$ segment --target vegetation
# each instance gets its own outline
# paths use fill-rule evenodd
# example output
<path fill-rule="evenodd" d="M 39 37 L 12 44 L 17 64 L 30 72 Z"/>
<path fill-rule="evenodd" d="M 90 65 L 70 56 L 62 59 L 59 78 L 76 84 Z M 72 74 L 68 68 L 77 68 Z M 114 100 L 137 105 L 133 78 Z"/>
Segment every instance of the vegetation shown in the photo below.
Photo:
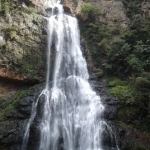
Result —
<path fill-rule="evenodd" d="M 0 5 L 0 12 L 2 15 L 6 15 L 9 11 L 10 7 L 8 1 L 4 0 L 1 0 Z"/>
<path fill-rule="evenodd" d="M 131 112 L 124 121 L 125 122 L 134 116 L 135 117 L 126 123 L 131 123 L 135 127 L 140 130 L 149 132 L 150 114 L 150 67 L 150 39 L 149 41 L 150 33 L 150 16 L 144 16 L 141 7 L 141 0 L 122 0 L 126 11 L 126 13 L 130 20 L 130 23 L 127 28 L 122 28 L 119 22 L 115 22 L 111 29 L 107 24 L 98 22 L 97 19 L 93 20 L 88 20 L 80 19 L 80 24 L 81 34 L 87 43 L 91 56 L 94 61 L 94 66 L 98 77 L 107 76 L 113 76 L 116 78 L 108 78 L 108 85 L 110 89 L 109 92 L 114 95 L 118 97 L 119 103 L 121 108 L 125 106 L 131 108 Z M 137 110 L 133 113 L 132 108 Z M 99 73 L 99 70 L 104 73 Z M 121 116 L 125 115 L 123 113 Z"/>
<path fill-rule="evenodd" d="M 2 105 L 0 105 L 1 108 L 0 113 L 0 121 L 4 121 L 5 119 L 5 113 L 8 113 L 14 110 L 15 109 L 15 105 L 16 103 L 21 97 L 22 96 L 29 91 L 25 88 L 26 89 L 22 89 L 17 92 L 14 96 L 6 98 L 1 98 L 0 96 L 0 101 L 4 100 L 3 101 Z"/>
<path fill-rule="evenodd" d="M 99 7 L 95 6 L 93 6 L 89 3 L 83 3 L 83 4 L 80 11 L 81 16 L 85 17 L 85 16 L 89 19 L 91 20 L 92 18 L 92 20 L 96 18 L 96 16 L 100 14 L 100 10 Z"/>
<path fill-rule="evenodd" d="M 37 13 L 37 10 L 35 8 L 31 7 L 28 7 L 24 10 L 28 12 L 27 13 L 31 14 L 32 13 Z"/>
<path fill-rule="evenodd" d="M 0 14 L 3 16 L 5 16 L 11 13 L 16 13 L 17 12 L 18 14 L 18 11 L 24 12 L 29 14 L 36 13 L 37 13 L 37 10 L 32 7 L 24 7 L 21 5 L 16 5 L 13 1 L 7 0 L 1 0 L 0 3 Z"/>
<path fill-rule="evenodd" d="M 143 1 L 141 0 L 122 0 L 123 3 L 126 9 L 126 13 L 128 17 L 132 18 L 133 16 L 137 14 L 141 14 L 140 3 Z"/>
<path fill-rule="evenodd" d="M 45 55 L 42 55 L 43 54 L 41 50 L 44 46 L 39 41 L 41 40 L 40 33 L 39 29 L 41 29 L 42 16 L 37 14 L 35 9 L 34 8 L 21 5 L 21 2 L 6 0 L 1 0 L 0 3 L 0 13 L 3 20 L 4 20 L 0 26 L 1 30 L 1 36 L 2 36 L 4 40 L 0 44 L 0 59 L 3 60 L 4 65 L 8 67 L 6 68 L 13 71 L 16 73 L 25 75 L 30 80 L 34 79 L 37 74 L 40 75 L 41 66 L 45 61 Z M 34 65 L 37 64 L 36 66 Z"/>
<path fill-rule="evenodd" d="M 130 86 L 126 81 L 123 81 L 117 78 L 109 78 L 108 80 L 108 84 L 111 88 L 110 89 L 110 93 L 118 97 L 119 99 L 119 103 L 121 104 L 126 104 L 124 105 L 129 104 L 130 104 L 134 103 L 135 99 L 134 98 L 134 94 L 133 90 Z"/>
<path fill-rule="evenodd" d="M 134 100 L 140 109 L 141 112 L 143 112 L 142 116 L 148 116 L 149 112 L 148 111 L 150 108 L 150 91 L 149 93 L 150 85 L 150 40 L 149 42 L 150 32 L 149 28 L 150 26 L 150 20 L 148 19 L 144 19 L 141 14 L 136 14 L 136 13 L 135 9 L 130 9 L 130 16 L 131 14 L 133 20 L 130 25 L 126 28 L 118 38 L 112 41 L 110 45 L 110 49 L 108 49 L 107 55 L 109 62 L 112 66 L 111 71 L 114 75 L 118 75 L 128 81 L 128 83 L 132 86 L 134 93 L 133 93 L 135 96 Z M 112 71 L 115 70 L 115 72 Z"/>
<path fill-rule="evenodd" d="M 90 51 L 91 56 L 95 61 L 94 60 L 94 64 L 97 68 L 100 67 L 104 67 L 102 68 L 109 67 L 104 61 L 102 64 L 102 59 L 103 61 L 106 57 L 106 53 L 108 48 L 109 48 L 109 43 L 108 45 L 111 35 L 111 30 L 106 24 L 102 24 L 95 20 L 96 21 L 85 20 L 87 21 L 80 20 L 79 25 L 80 23 L 80 28 L 82 37 L 84 37 L 86 41 Z"/>

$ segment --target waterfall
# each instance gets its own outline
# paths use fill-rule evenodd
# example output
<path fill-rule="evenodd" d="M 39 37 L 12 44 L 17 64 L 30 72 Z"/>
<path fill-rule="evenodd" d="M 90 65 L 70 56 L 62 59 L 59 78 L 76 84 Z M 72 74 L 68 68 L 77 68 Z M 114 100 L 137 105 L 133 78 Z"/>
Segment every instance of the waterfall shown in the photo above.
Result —
<path fill-rule="evenodd" d="M 88 81 L 89 76 L 86 62 L 82 54 L 80 47 L 80 39 L 78 25 L 76 18 L 68 15 L 65 15 L 63 11 L 63 7 L 58 0 L 45 0 L 45 5 L 48 10 L 48 17 L 46 19 L 48 23 L 47 28 L 47 67 L 46 84 L 45 88 L 41 93 L 38 98 L 33 104 L 32 109 L 32 114 L 27 124 L 26 130 L 22 147 L 22 150 L 26 150 L 27 148 L 28 140 L 30 132 L 30 127 L 39 110 L 43 114 L 39 123 L 40 133 L 40 141 L 38 149 L 41 150 L 102 150 L 101 141 L 101 134 L 103 130 L 102 126 L 103 122 L 101 115 L 104 110 L 104 106 L 102 105 L 100 97 L 92 89 Z M 43 105 L 41 111 L 37 106 L 41 97 L 44 97 Z M 50 84 L 50 78 L 52 78 L 52 84 Z"/>

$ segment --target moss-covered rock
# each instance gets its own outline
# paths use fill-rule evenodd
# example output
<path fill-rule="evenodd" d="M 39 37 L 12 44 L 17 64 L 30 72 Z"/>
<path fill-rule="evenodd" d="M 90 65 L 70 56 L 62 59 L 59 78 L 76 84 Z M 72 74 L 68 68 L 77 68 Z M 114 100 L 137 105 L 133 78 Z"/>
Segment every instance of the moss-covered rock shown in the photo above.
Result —
<path fill-rule="evenodd" d="M 30 81 L 34 82 L 36 81 L 40 82 L 44 80 L 45 74 L 45 49 L 45 36 L 44 27 L 45 23 L 43 21 L 43 17 L 39 14 L 37 12 L 34 8 L 25 6 L 25 4 L 19 4 L 16 2 L 4 0 L 2 0 L 1 4 L 2 8 L 0 11 L 1 11 L 2 16 L 0 19 L 1 24 L 0 25 L 1 31 L 0 36 L 4 39 L 0 41 L 0 76 L 3 77 L 10 78 L 23 81 Z"/>

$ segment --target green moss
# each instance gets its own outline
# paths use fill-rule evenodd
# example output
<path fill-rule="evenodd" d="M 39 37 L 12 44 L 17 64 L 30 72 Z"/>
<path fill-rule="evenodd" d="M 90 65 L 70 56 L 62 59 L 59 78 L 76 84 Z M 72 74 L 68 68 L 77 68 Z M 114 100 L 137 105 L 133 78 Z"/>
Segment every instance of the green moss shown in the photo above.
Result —
<path fill-rule="evenodd" d="M 20 71 L 22 73 L 33 73 L 34 69 L 34 66 L 26 62 L 21 66 Z"/>
<path fill-rule="evenodd" d="M 29 91 L 26 89 L 22 89 L 20 90 L 12 97 L 2 99 L 6 101 L 5 102 L 2 109 L 0 111 L 0 121 L 1 121 L 5 120 L 4 115 L 7 111 L 7 113 L 13 111 L 15 109 L 15 105 L 16 103 L 20 98 L 22 96 Z"/>

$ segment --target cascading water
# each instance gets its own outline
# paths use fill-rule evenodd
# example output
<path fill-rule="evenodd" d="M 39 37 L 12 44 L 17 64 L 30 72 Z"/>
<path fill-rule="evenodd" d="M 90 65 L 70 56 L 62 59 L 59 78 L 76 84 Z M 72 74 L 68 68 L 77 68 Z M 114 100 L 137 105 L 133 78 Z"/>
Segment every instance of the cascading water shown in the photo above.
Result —
<path fill-rule="evenodd" d="M 49 10 L 49 17 L 46 18 L 48 24 L 47 31 L 48 29 L 47 60 L 47 71 L 46 84 L 45 88 L 39 96 L 37 100 L 32 107 L 32 115 L 27 124 L 26 130 L 22 147 L 22 150 L 26 150 L 29 136 L 30 132 L 30 127 L 38 111 L 37 106 L 40 100 L 40 97 L 44 96 L 43 109 L 42 114 L 42 118 L 39 123 L 40 133 L 40 143 L 38 149 L 41 150 L 102 150 L 101 143 L 102 124 L 101 115 L 104 110 L 104 106 L 101 104 L 100 97 L 93 91 L 88 82 L 88 76 L 87 65 L 85 60 L 82 55 L 80 47 L 80 40 L 78 26 L 76 18 L 63 13 L 63 8 L 58 0 L 48 0 L 44 3 Z M 49 84 L 51 78 L 53 79 L 52 85 Z M 52 58 L 54 61 L 54 63 L 50 64 Z M 53 76 L 51 76 L 51 70 L 53 70 Z"/>

